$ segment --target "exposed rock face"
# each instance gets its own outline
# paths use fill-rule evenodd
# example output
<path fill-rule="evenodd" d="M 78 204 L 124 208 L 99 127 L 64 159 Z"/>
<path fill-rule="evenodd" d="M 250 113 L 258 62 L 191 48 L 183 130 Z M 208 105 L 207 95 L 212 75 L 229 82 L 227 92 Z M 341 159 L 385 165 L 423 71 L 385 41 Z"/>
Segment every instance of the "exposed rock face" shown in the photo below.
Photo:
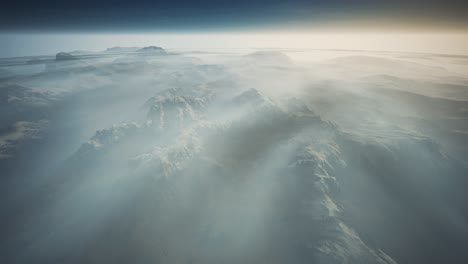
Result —
<path fill-rule="evenodd" d="M 60 52 L 56 54 L 56 59 L 57 61 L 61 61 L 72 60 L 77 59 L 76 57 L 68 53 L 64 52 Z"/>
<path fill-rule="evenodd" d="M 0 160 L 10 158 L 15 151 L 26 141 L 33 139 L 40 139 L 49 125 L 49 120 L 40 120 L 36 122 L 24 121 L 20 121 L 16 122 L 8 129 L 6 133 L 2 133 L 0 136 Z"/>
<path fill-rule="evenodd" d="M 27 107 L 38 106 L 47 106 L 50 102 L 54 100 L 54 94 L 50 92 L 46 92 L 36 91 L 30 88 L 25 87 L 18 85 L 8 85 L 0 88 L 0 107 L 3 111 L 7 111 L 7 107 L 13 107 L 17 110 L 22 109 Z M 9 109 L 10 111 L 14 109 Z"/>
<path fill-rule="evenodd" d="M 156 46 L 149 46 L 142 48 L 137 51 L 146 52 L 151 52 L 156 51 L 161 52 L 159 51 L 164 51 L 164 49 L 160 47 Z"/>
<path fill-rule="evenodd" d="M 203 110 L 206 108 L 214 96 L 213 91 L 184 93 L 183 90 L 177 89 L 168 89 L 168 90 L 153 97 L 148 100 L 147 104 L 149 107 L 148 120 L 152 125 L 163 129 L 175 125 L 181 128 L 189 125 L 192 121 L 199 120 Z"/>
<path fill-rule="evenodd" d="M 156 54 L 160 55 L 164 54 L 168 54 L 167 53 L 163 48 L 155 46 L 149 46 L 147 47 L 142 48 L 138 50 L 137 51 L 137 52 L 145 54 L 152 54 L 150 55 Z"/>

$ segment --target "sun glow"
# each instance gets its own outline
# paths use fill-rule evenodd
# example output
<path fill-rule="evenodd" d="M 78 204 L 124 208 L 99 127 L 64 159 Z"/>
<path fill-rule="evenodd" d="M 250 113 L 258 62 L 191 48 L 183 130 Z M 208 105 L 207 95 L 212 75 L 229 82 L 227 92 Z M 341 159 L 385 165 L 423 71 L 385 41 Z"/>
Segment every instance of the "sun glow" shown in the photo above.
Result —
<path fill-rule="evenodd" d="M 233 49 L 263 49 L 267 48 L 276 49 L 339 49 L 381 51 L 390 51 L 449 54 L 468 54 L 466 47 L 468 46 L 468 34 L 462 33 L 397 33 L 347 32 L 343 33 L 337 32 L 218 32 L 199 33 L 190 32 L 186 33 L 167 33 L 101 34 L 60 34 L 56 33 L 42 34 L 1 34 L 0 38 L 4 44 L 4 48 L 1 52 L 0 57 L 45 54 L 55 54 L 57 50 L 75 50 L 98 51 L 114 45 L 125 46 L 147 46 L 157 44 L 167 49 L 196 50 Z"/>

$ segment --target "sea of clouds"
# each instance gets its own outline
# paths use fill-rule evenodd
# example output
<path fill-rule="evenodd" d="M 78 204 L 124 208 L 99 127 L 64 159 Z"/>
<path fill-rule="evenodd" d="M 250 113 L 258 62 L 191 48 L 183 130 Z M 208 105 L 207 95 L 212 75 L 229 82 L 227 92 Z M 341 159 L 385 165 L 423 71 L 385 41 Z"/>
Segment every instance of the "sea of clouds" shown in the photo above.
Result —
<path fill-rule="evenodd" d="M 468 259 L 468 166 L 468 57 L 452 55 L 331 50 L 231 50 L 175 51 L 152 47 L 110 48 L 101 52 L 62 52 L 58 55 L 0 59 L 0 123 L 1 221 L 0 263 L 462 263 Z"/>

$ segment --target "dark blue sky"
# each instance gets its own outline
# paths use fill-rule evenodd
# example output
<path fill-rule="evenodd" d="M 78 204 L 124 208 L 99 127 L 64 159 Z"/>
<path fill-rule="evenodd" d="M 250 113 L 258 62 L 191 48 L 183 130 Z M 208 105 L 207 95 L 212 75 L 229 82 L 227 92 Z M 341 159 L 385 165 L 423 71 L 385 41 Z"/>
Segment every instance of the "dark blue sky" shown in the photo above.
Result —
<path fill-rule="evenodd" d="M 185 0 L 163 1 L 128 1 L 118 0 L 96 1 L 87 0 L 77 1 L 67 1 L 47 0 L 43 1 L 23 0 L 12 0 L 2 4 L 0 12 L 0 31 L 138 31 L 182 31 L 191 30 L 198 31 L 237 30 L 275 28 L 294 28 L 305 29 L 315 26 L 332 25 L 336 27 L 353 25 L 357 27 L 376 26 L 388 27 L 394 25 L 398 28 L 405 27 L 455 29 L 465 29 L 467 24 L 468 3 L 459 0 L 433 1 L 414 0 L 410 2 L 401 0 L 386 1 L 382 0 L 316 0 L 312 1 L 300 0 L 283 1 L 277 0 L 207 0 L 191 1 Z"/>

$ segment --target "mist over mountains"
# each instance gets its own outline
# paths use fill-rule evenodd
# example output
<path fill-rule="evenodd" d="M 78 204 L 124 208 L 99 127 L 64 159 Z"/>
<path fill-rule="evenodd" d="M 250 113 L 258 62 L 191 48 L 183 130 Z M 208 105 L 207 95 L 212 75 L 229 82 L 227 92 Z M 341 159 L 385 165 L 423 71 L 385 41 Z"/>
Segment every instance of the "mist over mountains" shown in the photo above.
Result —
<path fill-rule="evenodd" d="M 55 56 L 44 56 L 0 59 L 0 119 L 1 223 L 0 262 L 5 263 L 465 263 L 468 258 L 468 207 L 466 190 L 468 186 L 468 57 L 432 54 L 338 51 L 281 50 L 170 52 L 156 46 L 143 47 L 113 47 L 100 52 L 60 52 Z"/>

